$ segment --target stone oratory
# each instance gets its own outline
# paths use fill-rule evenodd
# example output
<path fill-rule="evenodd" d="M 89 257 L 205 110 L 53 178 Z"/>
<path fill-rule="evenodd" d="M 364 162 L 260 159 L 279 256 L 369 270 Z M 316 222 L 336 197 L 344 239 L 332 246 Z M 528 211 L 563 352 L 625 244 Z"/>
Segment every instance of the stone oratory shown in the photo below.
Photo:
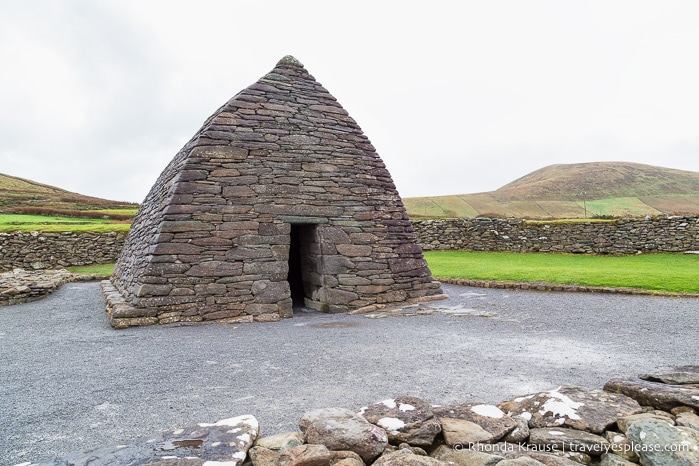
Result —
<path fill-rule="evenodd" d="M 387 169 L 367 137 L 339 103 L 294 57 L 286 56 L 270 72 L 220 107 L 165 168 L 139 209 L 110 281 L 103 283 L 111 325 L 118 327 L 187 321 L 270 321 L 293 316 L 293 306 L 303 306 L 323 312 L 336 313 L 375 308 L 381 305 L 443 298 L 441 287 L 432 278 L 405 209 Z"/>

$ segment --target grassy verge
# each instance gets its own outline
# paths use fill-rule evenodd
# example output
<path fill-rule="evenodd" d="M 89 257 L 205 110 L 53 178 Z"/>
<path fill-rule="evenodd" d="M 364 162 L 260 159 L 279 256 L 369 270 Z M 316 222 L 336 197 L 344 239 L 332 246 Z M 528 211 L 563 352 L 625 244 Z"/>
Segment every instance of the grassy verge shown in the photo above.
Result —
<path fill-rule="evenodd" d="M 12 214 L 0 214 L 0 232 L 29 231 L 56 232 L 97 232 L 101 233 L 114 231 L 117 232 L 127 232 L 130 227 L 130 222 L 117 222 L 104 219 L 93 219 L 55 216 Z"/>
<path fill-rule="evenodd" d="M 70 272 L 84 274 L 88 275 L 103 276 L 110 276 L 113 272 L 115 264 L 111 263 L 109 264 L 98 264 L 86 266 L 76 266 L 67 268 Z"/>
<path fill-rule="evenodd" d="M 534 253 L 527 254 L 498 252 L 449 251 L 426 251 L 425 255 L 434 276 L 438 278 L 459 278 L 522 282 L 541 282 L 590 286 L 637 288 L 647 290 L 662 292 L 699 293 L 699 257 L 694 255 L 672 254 L 651 254 L 631 256 L 598 256 Z"/>

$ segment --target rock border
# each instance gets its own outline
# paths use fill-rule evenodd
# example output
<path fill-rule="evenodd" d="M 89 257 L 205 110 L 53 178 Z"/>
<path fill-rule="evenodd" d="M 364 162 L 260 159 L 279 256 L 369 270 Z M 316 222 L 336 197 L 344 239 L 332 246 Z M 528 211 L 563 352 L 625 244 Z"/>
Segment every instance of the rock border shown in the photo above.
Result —
<path fill-rule="evenodd" d="M 492 280 L 442 278 L 434 277 L 442 283 L 483 288 L 504 289 L 512 289 L 542 291 L 577 292 L 636 295 L 666 297 L 695 298 L 699 298 L 699 293 L 678 293 L 647 290 L 631 288 L 617 287 L 586 286 L 580 285 L 569 285 L 541 282 L 511 282 Z"/>
<path fill-rule="evenodd" d="M 57 269 L 27 270 L 16 267 L 13 271 L 0 273 L 0 306 L 6 306 L 25 303 L 40 300 L 57 290 L 62 285 L 70 282 L 83 281 L 93 281 L 99 278 L 91 275 L 72 273 L 63 268 Z"/>
<path fill-rule="evenodd" d="M 656 381 L 681 373 L 683 381 L 677 384 L 651 382 L 641 379 L 612 378 L 601 391 L 569 386 L 515 398 L 495 405 L 474 403 L 434 406 L 416 397 L 404 396 L 380 401 L 357 410 L 326 408 L 307 411 L 299 420 L 297 431 L 259 438 L 259 422 L 250 414 L 158 433 L 113 446 L 101 447 L 39 463 L 27 462 L 15 466 L 46 466 L 140 464 L 152 466 L 367 466 L 507 466 L 652 465 L 699 465 L 699 366 L 683 366 L 664 373 L 643 374 Z"/>

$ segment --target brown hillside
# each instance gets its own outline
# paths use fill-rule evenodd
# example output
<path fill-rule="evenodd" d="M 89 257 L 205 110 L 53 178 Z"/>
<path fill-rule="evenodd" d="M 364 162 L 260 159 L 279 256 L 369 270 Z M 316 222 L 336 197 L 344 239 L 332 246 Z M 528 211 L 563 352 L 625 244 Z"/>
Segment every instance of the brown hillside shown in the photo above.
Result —
<path fill-rule="evenodd" d="M 551 165 L 537 170 L 502 187 L 492 193 L 501 200 L 555 200 L 555 201 L 579 199 L 584 190 L 586 199 L 602 199 L 622 197 L 637 197 L 698 194 L 699 190 L 699 173 L 628 162 L 595 162 L 589 163 Z"/>
<path fill-rule="evenodd" d="M 107 200 L 75 193 L 59 188 L 4 174 L 0 174 L 0 213 L 16 213 L 50 215 L 65 215 L 81 217 L 87 217 L 102 216 L 94 211 L 105 210 L 137 209 L 137 204 Z M 110 217 L 115 218 L 119 217 L 130 218 L 132 215 L 111 213 Z"/>
<path fill-rule="evenodd" d="M 444 218 L 486 216 L 544 219 L 567 218 L 581 218 L 599 216 L 634 217 L 649 215 L 699 213 L 699 173 L 634 163 L 616 162 L 596 162 L 590 163 L 552 165 L 539 169 L 492 192 L 431 197 L 405 198 L 404 202 L 411 217 L 440 217 Z"/>

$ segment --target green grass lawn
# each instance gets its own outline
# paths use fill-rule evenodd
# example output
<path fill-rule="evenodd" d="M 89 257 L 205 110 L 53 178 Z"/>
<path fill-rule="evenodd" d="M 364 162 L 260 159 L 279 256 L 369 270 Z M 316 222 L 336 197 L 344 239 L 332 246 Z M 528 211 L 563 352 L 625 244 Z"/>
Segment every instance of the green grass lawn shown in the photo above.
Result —
<path fill-rule="evenodd" d="M 679 254 L 647 254 L 631 256 L 596 256 L 563 254 L 454 251 L 425 251 L 424 255 L 435 278 L 458 278 L 492 280 L 516 282 L 540 282 L 591 286 L 637 288 L 646 290 L 662 292 L 699 293 L 699 256 Z"/>
<path fill-rule="evenodd" d="M 84 266 L 80 266 L 66 267 L 70 272 L 83 274 L 87 275 L 104 276 L 110 276 L 113 272 L 115 266 L 114 262 L 109 264 L 99 264 Z"/>
<path fill-rule="evenodd" d="M 128 222 L 118 223 L 104 219 L 95 219 L 53 216 L 14 214 L 0 214 L 0 232 L 29 231 L 58 232 L 63 232 L 67 231 L 76 232 L 127 232 L 131 226 Z"/>

